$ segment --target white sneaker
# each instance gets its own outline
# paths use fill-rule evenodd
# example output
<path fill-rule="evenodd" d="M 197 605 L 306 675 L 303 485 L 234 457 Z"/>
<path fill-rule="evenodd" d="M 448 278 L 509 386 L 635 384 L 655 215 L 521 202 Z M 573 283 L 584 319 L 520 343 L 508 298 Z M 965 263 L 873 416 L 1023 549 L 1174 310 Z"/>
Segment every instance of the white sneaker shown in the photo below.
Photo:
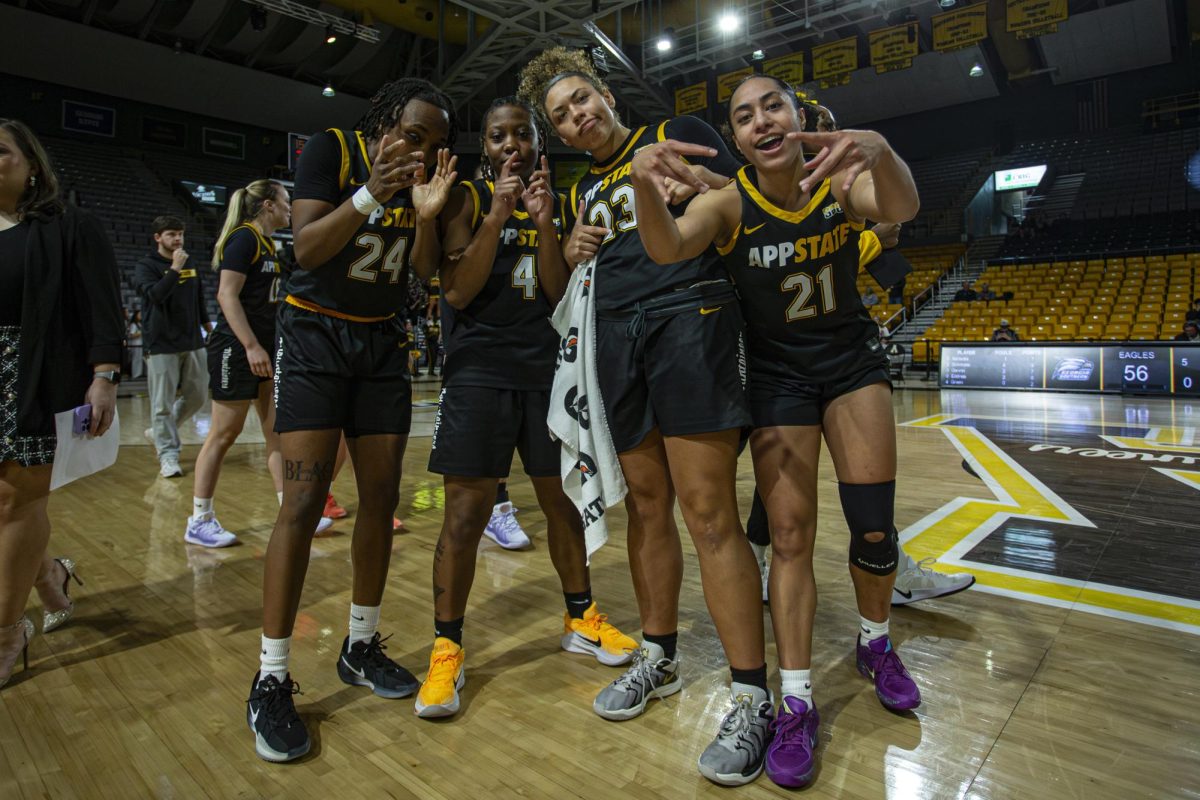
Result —
<path fill-rule="evenodd" d="M 968 573 L 955 573 L 949 574 L 937 572 L 928 567 L 937 561 L 933 558 L 926 558 L 918 563 L 904 556 L 901 560 L 902 569 L 898 570 L 893 590 L 891 604 L 896 607 L 924 600 L 951 595 L 971 587 L 975 583 L 976 577 Z"/>
<path fill-rule="evenodd" d="M 321 517 L 316 527 L 314 535 L 319 536 L 330 528 L 333 524 L 333 520 L 328 517 Z"/>
<path fill-rule="evenodd" d="M 178 457 L 173 455 L 165 455 L 160 461 L 160 476 L 167 478 L 182 477 L 183 471 L 178 461 Z"/>
<path fill-rule="evenodd" d="M 492 514 L 486 527 L 484 533 L 503 548 L 512 550 L 523 549 L 531 546 L 530 540 L 515 518 L 518 509 L 509 502 L 494 505 Z"/>
<path fill-rule="evenodd" d="M 769 593 L 768 589 L 770 564 L 765 555 L 758 563 L 761 577 L 762 587 L 762 602 L 769 605 Z"/>
<path fill-rule="evenodd" d="M 184 540 L 190 544 L 211 548 L 222 548 L 235 544 L 238 540 L 236 535 L 224 529 L 212 514 L 208 514 L 200 518 L 193 517 L 189 518 Z"/>

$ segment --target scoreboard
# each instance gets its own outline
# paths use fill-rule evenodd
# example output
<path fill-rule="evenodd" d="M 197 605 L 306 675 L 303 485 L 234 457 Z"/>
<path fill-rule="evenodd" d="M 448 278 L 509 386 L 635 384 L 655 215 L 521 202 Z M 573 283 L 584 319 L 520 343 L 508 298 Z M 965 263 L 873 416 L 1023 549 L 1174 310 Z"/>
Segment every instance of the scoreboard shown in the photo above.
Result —
<path fill-rule="evenodd" d="M 943 344 L 941 350 L 939 386 L 946 387 L 1073 391 L 1200 396 L 1200 343 L 1128 343 L 1096 344 L 1019 344 L 1007 343 Z"/>

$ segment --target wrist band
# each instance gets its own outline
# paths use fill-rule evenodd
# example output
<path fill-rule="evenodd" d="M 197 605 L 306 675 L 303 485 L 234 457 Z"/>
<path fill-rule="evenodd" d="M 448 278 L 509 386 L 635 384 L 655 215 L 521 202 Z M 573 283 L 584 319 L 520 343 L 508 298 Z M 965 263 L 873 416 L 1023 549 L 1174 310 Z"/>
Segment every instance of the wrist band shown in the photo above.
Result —
<path fill-rule="evenodd" d="M 364 215 L 369 216 L 379 209 L 382 205 L 371 193 L 365 185 L 357 190 L 352 197 L 352 201 L 354 206 L 358 212 Z"/>

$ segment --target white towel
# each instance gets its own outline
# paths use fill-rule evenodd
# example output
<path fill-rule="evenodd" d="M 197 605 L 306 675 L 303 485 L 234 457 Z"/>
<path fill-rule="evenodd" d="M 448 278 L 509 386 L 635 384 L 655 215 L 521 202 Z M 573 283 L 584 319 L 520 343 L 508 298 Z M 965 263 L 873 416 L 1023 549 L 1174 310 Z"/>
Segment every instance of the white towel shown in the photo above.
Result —
<path fill-rule="evenodd" d="M 560 441 L 560 471 L 565 492 L 580 512 L 583 520 L 587 552 L 589 557 L 608 540 L 605 511 L 625 498 L 627 487 L 608 426 L 599 387 L 597 365 L 594 260 L 589 260 L 577 266 L 567 291 L 550 320 L 562 339 L 551 393 L 548 423 L 552 437 Z"/>

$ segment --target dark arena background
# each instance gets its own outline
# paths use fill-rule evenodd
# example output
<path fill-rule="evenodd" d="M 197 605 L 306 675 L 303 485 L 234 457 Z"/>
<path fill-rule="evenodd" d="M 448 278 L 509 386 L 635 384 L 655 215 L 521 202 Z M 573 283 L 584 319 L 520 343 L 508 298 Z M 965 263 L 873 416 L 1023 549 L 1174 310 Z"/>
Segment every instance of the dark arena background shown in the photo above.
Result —
<path fill-rule="evenodd" d="M 0 0 L 0 116 L 28 123 L 48 150 L 65 200 L 99 217 L 118 258 L 126 319 L 143 307 L 133 279 L 135 261 L 154 250 L 152 220 L 177 215 L 215 320 L 217 277 L 207 268 L 233 191 L 266 176 L 291 186 L 298 155 L 315 132 L 353 126 L 380 85 L 404 76 L 425 78 L 445 90 L 457 113 L 458 176 L 469 180 L 480 161 L 481 120 L 493 98 L 515 93 L 518 70 L 550 45 L 584 48 L 611 88 L 623 123 L 635 127 L 690 113 L 720 128 L 733 84 L 749 73 L 775 74 L 833 113 L 839 127 L 878 130 L 912 169 L 922 206 L 891 253 L 912 268 L 900 282 L 882 286 L 864 269 L 857 288 L 888 339 L 899 459 L 895 521 L 904 550 L 927 569 L 976 577 L 970 590 L 893 609 L 891 631 L 924 698 L 914 713 L 888 713 L 854 669 L 855 596 L 845 568 L 847 535 L 829 453 L 821 453 L 815 569 L 820 596 L 812 648 L 821 708 L 819 771 L 804 795 L 825 798 L 1197 798 L 1200 786 L 1200 335 L 1200 212 L 1200 0 L 706 0 L 515 2 L 498 0 Z M 660 798 L 788 796 L 765 777 L 735 790 L 709 784 L 694 763 L 727 708 L 727 664 L 703 598 L 695 549 L 686 535 L 679 633 L 684 689 L 633 721 L 608 722 L 592 712 L 594 694 L 620 672 L 561 650 L 561 595 L 532 481 L 514 464 L 509 490 L 532 546 L 516 552 L 483 538 L 468 615 L 470 675 L 459 715 L 433 724 L 414 716 L 409 700 L 383 701 L 334 678 L 350 591 L 351 534 L 358 505 L 353 468 L 336 478 L 332 493 L 350 514 L 315 540 L 292 648 L 292 671 L 304 678 L 295 704 L 314 741 L 308 756 L 282 766 L 255 757 L 244 704 L 261 631 L 263 561 L 278 509 L 254 413 L 225 460 L 220 489 L 221 524 L 239 535 L 240 546 L 212 550 L 184 543 L 194 462 L 211 424 L 208 406 L 181 427 L 183 478 L 162 478 L 147 430 L 151 412 L 139 338 L 129 338 L 118 402 L 121 447 L 114 466 L 50 494 L 51 556 L 72 558 L 82 579 L 69 625 L 36 638 L 0 693 L 0 798 L 323 798 L 356 794 L 402 798 Z M 422 678 L 433 630 L 429 575 L 445 509 L 442 478 L 426 470 L 441 386 L 438 330 L 424 286 L 412 286 L 413 426 L 406 453 L 384 614 L 390 656 Z M 639 622 L 626 549 L 626 510 L 618 504 L 609 513 L 610 542 L 591 558 L 591 579 L 617 627 L 636 636 Z M 566 192 L 591 164 L 549 135 L 553 184 Z M 744 521 L 755 479 L 749 450 L 738 460 L 737 495 Z M 273 235 L 281 260 L 291 258 L 287 229 Z M 778 662 L 766 606 L 768 669 Z M 34 592 L 29 617 L 43 617 Z"/>

